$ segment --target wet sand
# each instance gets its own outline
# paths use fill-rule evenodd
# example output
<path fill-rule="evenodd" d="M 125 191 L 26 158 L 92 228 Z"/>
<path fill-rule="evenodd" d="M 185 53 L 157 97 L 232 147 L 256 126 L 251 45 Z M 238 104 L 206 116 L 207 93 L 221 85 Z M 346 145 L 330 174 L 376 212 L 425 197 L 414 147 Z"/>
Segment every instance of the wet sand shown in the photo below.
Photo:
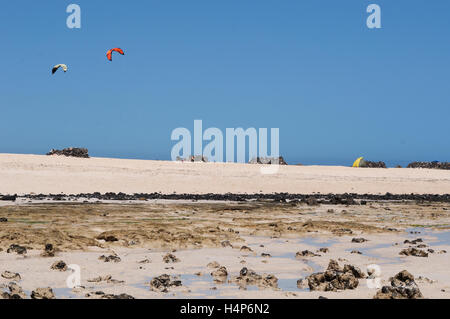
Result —
<path fill-rule="evenodd" d="M 7 219 L 0 227 L 0 272 L 9 271 L 20 274 L 19 284 L 27 294 L 39 287 L 52 287 L 58 298 L 100 298 L 93 292 L 100 291 L 109 294 L 125 293 L 137 298 L 314 298 L 321 296 L 329 298 L 372 298 L 378 290 L 367 286 L 366 279 L 361 279 L 357 289 L 334 292 L 311 291 L 305 286 L 297 287 L 297 281 L 315 272 L 324 271 L 332 258 L 342 265 L 351 264 L 366 272 L 369 264 L 378 264 L 381 270 L 381 285 L 387 284 L 390 277 L 405 269 L 414 275 L 417 283 L 425 298 L 450 298 L 449 254 L 441 251 L 450 249 L 450 203 L 384 202 L 369 202 L 365 205 L 307 205 L 303 203 L 243 202 L 182 202 L 157 200 L 116 204 L 72 202 L 62 203 L 47 203 L 35 202 L 0 206 L 0 216 Z M 249 285 L 245 290 L 231 280 L 244 266 L 260 274 L 271 274 L 278 278 L 277 288 Z M 72 273 L 49 269 L 58 260 L 81 266 L 81 288 L 73 290 L 66 287 L 66 278 Z M 182 281 L 182 287 L 169 287 L 167 292 L 151 291 L 149 281 L 163 274 L 174 275 Z M 435 250 L 427 257 L 403 256 L 398 253 L 411 245 L 403 241 L 421 238 L 427 249 Z M 214 261 L 226 268 L 229 274 L 225 283 L 214 282 L 207 264 Z M 5 252 L 12 243 L 27 247 L 27 255 Z M 41 257 L 44 247 L 48 242 L 58 249 L 55 257 Z M 107 275 L 122 282 L 88 282 L 93 278 Z M 105 262 L 98 259 L 102 255 L 116 254 L 121 262 Z M 296 252 L 309 250 L 321 256 L 296 258 Z M 165 263 L 162 258 L 169 253 L 175 255 L 179 262 Z M 362 237 L 369 241 L 355 244 L 352 239 Z M 11 281 L 0 277 L 0 285 Z M 327 247 L 329 252 L 318 252 L 319 248 Z M 358 250 L 363 254 L 353 254 L 352 250 Z M 251 251 L 240 249 L 246 245 Z M 271 257 L 262 257 L 263 252 Z M 118 241 L 104 241 L 113 238 Z"/>

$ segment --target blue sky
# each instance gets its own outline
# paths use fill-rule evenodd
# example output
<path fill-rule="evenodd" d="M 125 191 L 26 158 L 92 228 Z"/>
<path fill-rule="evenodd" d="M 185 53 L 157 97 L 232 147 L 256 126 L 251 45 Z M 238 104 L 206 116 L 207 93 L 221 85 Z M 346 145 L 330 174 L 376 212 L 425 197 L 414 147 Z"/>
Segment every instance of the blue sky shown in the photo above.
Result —
<path fill-rule="evenodd" d="M 383 160 L 392 165 L 417 160 L 433 160 L 450 161 L 450 71 L 450 2 L 442 0 L 430 1 L 383 1 L 317 0 L 249 1 L 245 0 L 137 1 L 70 0 L 1 2 L 0 33 L 2 41 L 0 65 L 0 152 L 42 154 L 53 148 L 72 146 L 88 147 L 92 156 L 153 159 L 169 159 L 174 142 L 170 140 L 171 131 L 179 126 L 193 130 L 193 120 L 202 119 L 204 127 L 233 128 L 263 127 L 280 129 L 280 152 L 289 163 L 350 165 L 354 157 L 363 156 L 370 160 Z M 366 27 L 366 7 L 371 3 L 380 4 L 382 12 L 382 29 L 371 30 Z M 79 4 L 82 10 L 82 29 L 68 29 L 66 7 L 71 3 Z M 112 62 L 106 61 L 105 52 L 115 46 L 125 50 L 126 56 L 115 55 Z M 50 75 L 51 67 L 59 63 L 68 64 L 69 72 Z"/>

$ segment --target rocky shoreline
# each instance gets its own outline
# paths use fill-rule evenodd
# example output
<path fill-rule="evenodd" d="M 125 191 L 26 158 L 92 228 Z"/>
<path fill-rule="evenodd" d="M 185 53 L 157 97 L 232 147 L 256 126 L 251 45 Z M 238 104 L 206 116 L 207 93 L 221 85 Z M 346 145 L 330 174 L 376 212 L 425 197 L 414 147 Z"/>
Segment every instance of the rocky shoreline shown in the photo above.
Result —
<path fill-rule="evenodd" d="M 56 201 L 71 200 L 96 200 L 119 201 L 167 200 L 218 201 L 233 201 L 237 202 L 258 201 L 304 203 L 311 206 L 322 204 L 335 205 L 365 205 L 369 201 L 404 201 L 427 202 L 435 202 L 450 203 L 450 194 L 445 194 L 441 195 L 435 194 L 393 194 L 387 193 L 383 195 L 349 193 L 339 194 L 297 194 L 285 193 L 263 194 L 234 194 L 230 193 L 222 194 L 184 194 L 140 193 L 130 194 L 109 192 L 103 194 L 98 191 L 93 193 L 69 194 L 36 194 L 14 195 L 4 195 L 0 194 L 0 201 L 16 201 L 17 199 L 40 200 L 52 200 Z"/>

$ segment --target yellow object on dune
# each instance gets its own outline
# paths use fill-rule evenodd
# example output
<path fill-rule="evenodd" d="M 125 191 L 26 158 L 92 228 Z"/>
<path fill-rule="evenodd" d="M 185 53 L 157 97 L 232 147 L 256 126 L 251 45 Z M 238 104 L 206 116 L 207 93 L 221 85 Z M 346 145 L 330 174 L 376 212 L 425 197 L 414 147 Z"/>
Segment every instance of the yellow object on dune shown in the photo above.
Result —
<path fill-rule="evenodd" d="M 360 157 L 354 162 L 352 167 L 360 167 L 361 162 L 363 161 L 363 157 Z"/>

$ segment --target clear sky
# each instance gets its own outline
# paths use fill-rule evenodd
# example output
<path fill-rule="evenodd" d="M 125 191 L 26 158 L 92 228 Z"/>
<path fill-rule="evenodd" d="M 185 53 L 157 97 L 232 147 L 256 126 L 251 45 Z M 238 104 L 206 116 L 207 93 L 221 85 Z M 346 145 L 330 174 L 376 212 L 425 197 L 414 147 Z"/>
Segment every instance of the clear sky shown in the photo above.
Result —
<path fill-rule="evenodd" d="M 179 126 L 193 130 L 193 120 L 202 119 L 204 127 L 233 128 L 263 127 L 280 129 L 280 152 L 289 163 L 349 165 L 358 155 L 370 160 L 382 160 L 392 165 L 415 160 L 433 160 L 450 161 L 450 0 L 400 0 L 341 0 L 270 0 L 190 0 L 145 1 L 61 0 L 29 1 L 3 1 L 0 5 L 1 58 L 0 63 L 0 152 L 42 154 L 53 148 L 72 146 L 87 147 L 93 156 L 153 159 L 169 159 L 174 142 L 170 140 L 171 131 Z M 82 12 L 82 29 L 68 29 L 66 8 L 71 2 L 80 5 Z M 366 7 L 373 2 L 381 6 L 382 29 L 368 29 Z M 112 63 L 105 58 L 106 51 L 115 46 L 125 50 L 126 56 L 114 55 Z M 51 74 L 52 65 L 66 63 L 70 71 Z"/>

